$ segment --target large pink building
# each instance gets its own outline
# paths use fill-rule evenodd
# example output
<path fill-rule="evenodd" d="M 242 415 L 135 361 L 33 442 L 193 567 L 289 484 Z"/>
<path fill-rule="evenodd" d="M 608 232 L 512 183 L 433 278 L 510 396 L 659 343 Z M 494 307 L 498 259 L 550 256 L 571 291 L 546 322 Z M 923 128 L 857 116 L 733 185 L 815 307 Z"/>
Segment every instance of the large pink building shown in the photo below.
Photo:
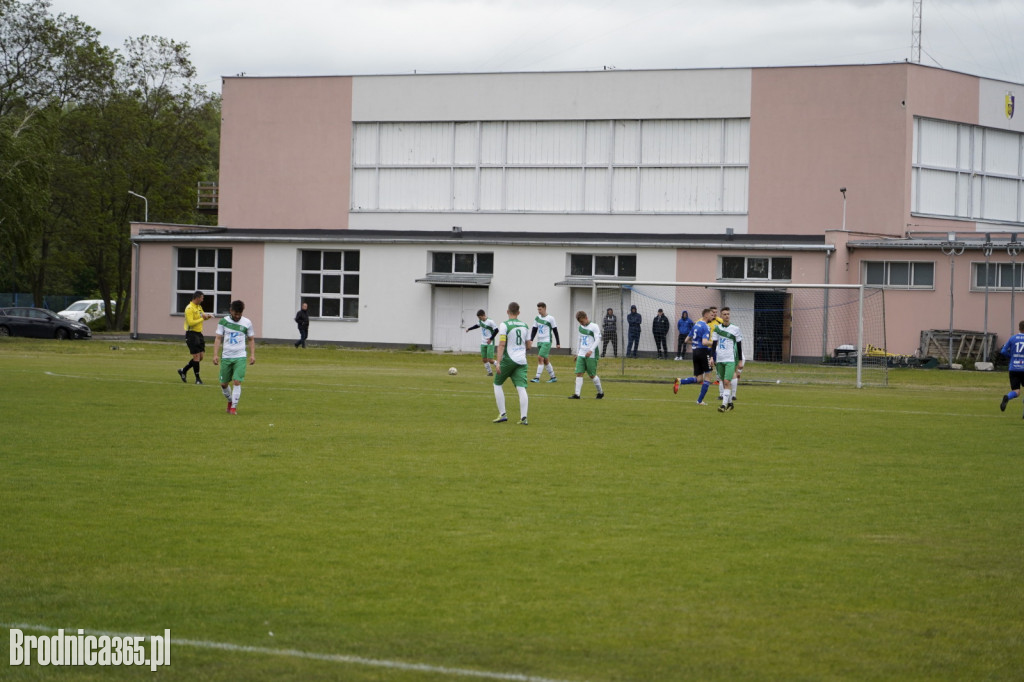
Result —
<path fill-rule="evenodd" d="M 543 301 L 567 323 L 573 310 L 592 307 L 592 280 L 718 283 L 703 294 L 708 303 L 729 303 L 751 336 L 787 339 L 766 355 L 813 359 L 844 339 L 822 339 L 807 327 L 780 330 L 766 327 L 790 316 L 804 284 L 868 284 L 885 289 L 884 345 L 890 352 L 914 354 L 924 330 L 949 328 L 951 304 L 956 329 L 995 332 L 1003 340 L 1013 329 L 1022 266 L 1015 263 L 1017 234 L 1024 231 L 1024 116 L 1013 109 L 1023 86 L 907 63 L 877 65 L 732 69 L 224 79 L 218 229 L 136 223 L 134 332 L 142 336 L 179 334 L 186 298 L 198 287 L 220 312 L 231 298 L 243 298 L 262 339 L 294 338 L 292 316 L 302 301 L 311 304 L 311 340 L 474 351 L 479 339 L 465 332 L 480 307 L 500 315 L 507 300 Z M 645 293 L 640 288 L 601 292 L 599 303 L 626 310 Z M 680 297 L 665 304 L 670 317 L 693 303 Z M 782 315 L 759 313 L 764 306 L 785 308 Z"/>

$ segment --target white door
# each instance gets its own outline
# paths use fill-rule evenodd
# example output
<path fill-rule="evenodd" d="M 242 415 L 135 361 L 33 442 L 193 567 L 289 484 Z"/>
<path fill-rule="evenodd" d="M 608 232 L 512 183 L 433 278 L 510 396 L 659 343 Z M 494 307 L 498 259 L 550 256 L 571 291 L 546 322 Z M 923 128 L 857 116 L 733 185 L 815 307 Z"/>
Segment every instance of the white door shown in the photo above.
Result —
<path fill-rule="evenodd" d="M 433 350 L 461 352 L 479 352 L 481 336 L 478 330 L 466 333 L 466 329 L 478 323 L 476 312 L 487 307 L 488 289 L 477 287 L 458 287 L 434 286 L 433 295 L 433 321 L 432 344 Z M 496 319 L 489 311 L 490 318 Z"/>
<path fill-rule="evenodd" d="M 755 292 L 749 291 L 742 291 L 722 290 L 722 307 L 730 307 L 731 323 L 738 326 L 744 340 L 742 344 L 745 358 L 753 359 L 754 343 L 754 326 Z"/>

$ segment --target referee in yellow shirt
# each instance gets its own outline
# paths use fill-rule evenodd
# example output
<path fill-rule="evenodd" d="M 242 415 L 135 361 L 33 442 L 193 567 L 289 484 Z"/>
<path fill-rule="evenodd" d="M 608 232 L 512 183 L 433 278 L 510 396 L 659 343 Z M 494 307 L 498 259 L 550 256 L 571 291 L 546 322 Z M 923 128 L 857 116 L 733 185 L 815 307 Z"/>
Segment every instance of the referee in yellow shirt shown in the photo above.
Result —
<path fill-rule="evenodd" d="M 204 356 L 205 348 L 205 342 L 202 325 L 205 320 L 212 318 L 213 314 L 203 312 L 202 305 L 205 295 L 200 291 L 195 291 L 191 302 L 184 311 L 185 319 L 184 327 L 185 331 L 185 341 L 192 356 L 188 364 L 177 371 L 183 383 L 187 383 L 187 373 L 190 368 L 194 370 L 195 382 L 198 386 L 203 384 L 200 375 L 200 364 Z"/>

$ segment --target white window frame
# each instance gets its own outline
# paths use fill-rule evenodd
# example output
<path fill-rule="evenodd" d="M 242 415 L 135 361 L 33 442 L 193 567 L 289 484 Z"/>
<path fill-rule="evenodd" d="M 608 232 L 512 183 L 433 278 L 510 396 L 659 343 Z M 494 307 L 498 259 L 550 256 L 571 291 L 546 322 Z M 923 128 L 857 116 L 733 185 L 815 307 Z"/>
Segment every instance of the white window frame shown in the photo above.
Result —
<path fill-rule="evenodd" d="M 356 321 L 359 316 L 360 282 L 361 252 L 357 249 L 301 249 L 297 251 L 298 261 L 298 291 L 301 303 L 308 303 L 310 310 L 310 317 L 321 320 L 333 320 Z M 338 278 L 338 291 L 323 291 L 326 278 Z M 319 267 L 307 267 L 306 254 L 319 253 Z M 330 267 L 330 263 L 325 264 L 325 254 L 340 255 L 339 268 Z M 318 277 L 318 285 L 314 291 L 309 285 L 313 276 Z M 358 261 L 355 268 L 349 267 L 353 259 Z M 325 315 L 324 308 L 326 302 L 330 311 Z M 337 314 L 333 314 L 333 306 L 337 304 Z"/>
<path fill-rule="evenodd" d="M 885 260 L 875 260 L 871 261 L 865 260 L 861 264 L 862 283 L 868 286 L 879 287 L 887 289 L 916 290 L 935 290 L 935 261 Z M 893 266 L 908 266 L 908 284 L 891 284 Z M 929 266 L 931 270 L 931 282 L 927 284 L 914 284 L 915 272 L 918 266 Z M 882 265 L 884 269 L 883 282 L 868 282 L 868 267 L 872 265 Z"/>
<path fill-rule="evenodd" d="M 172 313 L 183 314 L 195 291 L 202 291 L 204 295 L 204 311 L 219 314 L 227 314 L 231 298 L 231 286 L 233 255 L 231 247 L 206 247 L 182 246 L 174 248 L 174 297 Z M 193 252 L 193 266 L 184 266 L 180 265 L 182 256 L 187 251 Z M 188 287 L 183 286 L 182 277 L 183 273 L 192 273 L 192 286 Z M 200 254 L 213 254 L 213 264 L 202 265 Z"/>

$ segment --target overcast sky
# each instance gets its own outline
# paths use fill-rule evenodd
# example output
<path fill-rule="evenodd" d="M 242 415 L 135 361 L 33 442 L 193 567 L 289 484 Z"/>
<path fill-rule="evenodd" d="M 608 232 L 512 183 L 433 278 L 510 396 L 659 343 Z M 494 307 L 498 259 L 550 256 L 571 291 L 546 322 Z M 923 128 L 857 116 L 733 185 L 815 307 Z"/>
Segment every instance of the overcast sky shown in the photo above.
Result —
<path fill-rule="evenodd" d="M 110 0 L 52 0 L 52 13 L 71 13 L 101 32 L 104 43 L 121 49 L 125 38 L 152 34 L 188 44 L 201 83 L 219 93 L 221 76 L 340 75 L 425 73 L 687 68 L 884 63 L 910 59 L 914 0 L 509 0 Z M 1024 83 L 1024 0 L 923 0 L 921 63 L 995 79 Z"/>

